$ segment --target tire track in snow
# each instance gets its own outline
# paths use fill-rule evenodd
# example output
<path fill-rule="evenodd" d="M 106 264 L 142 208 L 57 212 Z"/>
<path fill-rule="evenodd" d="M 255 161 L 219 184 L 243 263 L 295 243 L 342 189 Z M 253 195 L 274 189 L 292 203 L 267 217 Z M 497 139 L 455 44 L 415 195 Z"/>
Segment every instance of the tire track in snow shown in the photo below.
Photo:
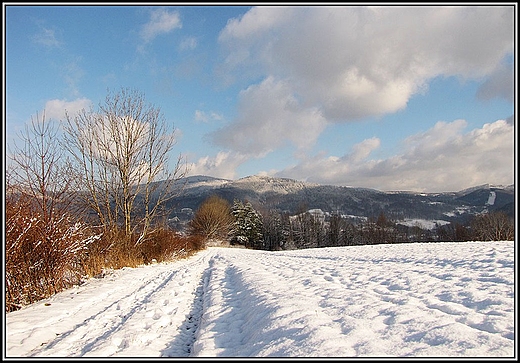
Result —
<path fill-rule="evenodd" d="M 187 260 L 177 261 L 164 267 L 158 266 L 161 271 L 151 272 L 144 279 L 124 281 L 113 291 L 119 291 L 97 298 L 95 306 L 87 307 L 81 298 L 77 297 L 77 306 L 82 306 L 89 311 L 81 323 L 59 330 L 55 333 L 46 332 L 47 340 L 30 352 L 29 356 L 37 357 L 52 356 L 58 357 L 77 356 L 189 356 L 201 314 L 204 277 L 207 273 L 208 261 L 208 251 L 203 251 Z M 156 346 L 156 342 L 164 342 L 164 336 L 177 337 L 169 347 Z M 59 318 L 52 318 L 59 325 L 71 314 L 59 314 Z M 127 289 L 128 293 L 121 298 L 121 289 Z M 82 314 L 76 306 L 72 313 Z M 46 322 L 41 326 L 50 326 Z"/>
<path fill-rule="evenodd" d="M 204 271 L 200 280 L 199 284 L 195 290 L 194 299 L 191 305 L 191 309 L 187 315 L 185 320 L 178 329 L 180 332 L 171 343 L 171 345 L 161 352 L 161 356 L 166 357 L 189 357 L 196 339 L 196 334 L 199 327 L 203 312 L 204 293 L 207 285 L 210 273 L 209 267 L 204 270 Z"/>

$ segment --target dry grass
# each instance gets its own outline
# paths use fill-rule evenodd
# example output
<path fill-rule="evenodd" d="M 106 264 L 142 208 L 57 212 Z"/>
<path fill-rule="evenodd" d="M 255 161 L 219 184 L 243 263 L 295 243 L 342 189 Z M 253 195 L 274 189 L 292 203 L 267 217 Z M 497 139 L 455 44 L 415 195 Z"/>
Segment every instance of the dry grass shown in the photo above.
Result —
<path fill-rule="evenodd" d="M 84 279 L 102 275 L 105 269 L 119 269 L 125 267 L 135 267 L 153 262 L 169 261 L 188 257 L 205 247 L 204 238 L 197 236 L 183 236 L 168 228 L 158 228 L 149 234 L 147 239 L 136 245 L 137 236 L 133 236 L 131 240 L 126 239 L 122 230 L 114 230 L 103 233 L 97 232 L 91 227 L 74 222 L 70 215 L 61 215 L 50 223 L 44 223 L 40 215 L 34 211 L 29 197 L 11 195 L 6 201 L 6 262 L 5 266 L 6 300 L 6 312 L 17 310 L 24 306 L 46 298 L 80 283 Z"/>

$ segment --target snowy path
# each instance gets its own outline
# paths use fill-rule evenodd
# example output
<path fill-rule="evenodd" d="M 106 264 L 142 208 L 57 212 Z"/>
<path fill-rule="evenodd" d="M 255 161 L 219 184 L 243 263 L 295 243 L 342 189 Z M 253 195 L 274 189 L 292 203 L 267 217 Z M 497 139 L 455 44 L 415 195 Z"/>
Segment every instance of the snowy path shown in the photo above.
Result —
<path fill-rule="evenodd" d="M 434 357 L 514 357 L 514 242 L 474 242 L 362 246 L 273 252 L 228 248 L 208 248 L 187 260 L 117 271 L 103 279 L 93 279 L 86 284 L 16 312 L 7 315 L 8 356 L 63 357 L 348 357 L 362 356 L 383 357 Z"/>
<path fill-rule="evenodd" d="M 28 326 L 24 324 L 11 324 L 8 329 L 10 348 L 9 353 L 16 356 L 19 349 L 27 351 L 26 342 L 41 341 L 39 345 L 31 349 L 29 356 L 64 356 L 69 357 L 82 356 L 86 357 L 115 356 L 188 356 L 194 339 L 194 335 L 201 312 L 202 277 L 208 265 L 209 251 L 205 251 L 187 260 L 178 261 L 173 264 L 160 264 L 132 269 L 118 270 L 100 280 L 90 280 L 87 285 L 75 288 L 27 308 L 24 314 L 33 313 Z M 38 314 L 41 309 L 53 310 L 51 314 Z M 98 292 L 97 285 L 103 285 L 102 293 Z M 15 322 L 16 312 L 9 314 Z M 164 346 L 164 340 L 172 342 L 169 346 Z"/>

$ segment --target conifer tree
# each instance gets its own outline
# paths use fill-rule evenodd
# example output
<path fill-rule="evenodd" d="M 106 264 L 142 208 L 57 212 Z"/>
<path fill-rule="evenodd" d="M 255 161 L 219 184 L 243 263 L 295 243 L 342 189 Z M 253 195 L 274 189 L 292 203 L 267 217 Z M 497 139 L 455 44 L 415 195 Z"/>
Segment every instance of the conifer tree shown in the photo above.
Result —
<path fill-rule="evenodd" d="M 235 219 L 231 233 L 231 244 L 241 244 L 249 248 L 256 248 L 260 247 L 263 239 L 262 228 L 262 220 L 259 214 L 252 206 L 250 202 L 244 203 L 235 199 L 232 209 L 232 214 Z"/>

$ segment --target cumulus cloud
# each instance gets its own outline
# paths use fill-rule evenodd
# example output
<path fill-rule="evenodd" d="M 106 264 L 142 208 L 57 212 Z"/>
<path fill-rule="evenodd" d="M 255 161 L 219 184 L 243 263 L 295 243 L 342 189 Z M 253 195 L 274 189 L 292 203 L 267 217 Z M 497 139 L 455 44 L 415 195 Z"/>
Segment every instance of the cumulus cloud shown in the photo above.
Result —
<path fill-rule="evenodd" d="M 413 95 L 427 91 L 429 81 L 438 76 L 480 80 L 492 76 L 488 84 L 483 86 L 480 95 L 486 97 L 499 93 L 507 80 L 503 70 L 497 69 L 505 57 L 512 55 L 514 38 L 513 8 L 508 6 L 473 6 L 367 7 L 353 6 L 303 7 L 254 7 L 240 18 L 232 19 L 220 33 L 219 41 L 227 54 L 220 70 L 229 75 L 240 76 L 262 81 L 246 89 L 241 96 L 241 113 L 232 124 L 214 135 L 218 145 L 226 145 L 235 150 L 265 153 L 279 147 L 286 138 L 299 147 L 302 143 L 315 141 L 327 122 L 347 122 L 396 112 L 405 108 Z M 505 90 L 510 91 L 511 80 Z"/>
<path fill-rule="evenodd" d="M 405 148 L 402 154 L 380 160 L 370 159 L 370 153 L 381 145 L 377 138 L 366 140 L 354 146 L 352 152 L 342 157 L 327 156 L 322 154 L 304 160 L 299 164 L 276 173 L 280 177 L 287 177 L 321 183 L 372 188 L 382 190 L 408 190 L 429 192 L 456 191 L 469 187 L 485 183 L 504 184 L 514 184 L 514 125 L 504 120 L 499 120 L 468 132 L 464 133 L 467 123 L 463 120 L 456 120 L 452 122 L 439 122 L 428 131 L 408 137 L 403 143 Z"/>
<path fill-rule="evenodd" d="M 241 72 L 246 68 L 250 70 L 257 70 L 260 74 L 264 74 L 265 64 L 269 63 L 270 53 L 271 51 L 266 44 L 270 35 L 275 35 L 277 29 L 292 18 L 293 7 L 276 6 L 274 7 L 267 6 L 265 7 L 254 7 L 238 19 L 230 19 L 225 27 L 219 35 L 219 42 L 225 49 L 227 53 L 222 69 L 223 73 L 232 72 L 235 68 Z M 233 78 L 230 73 L 225 75 Z"/>
<path fill-rule="evenodd" d="M 69 116 L 73 117 L 76 114 L 83 109 L 88 110 L 92 105 L 92 101 L 86 98 L 80 98 L 73 101 L 69 101 L 56 99 L 47 101 L 45 105 L 45 114 L 47 119 L 61 120 L 65 119 L 65 112 L 67 112 Z"/>
<path fill-rule="evenodd" d="M 214 177 L 226 179 L 236 179 L 236 168 L 249 159 L 249 157 L 238 153 L 226 152 L 220 152 L 215 157 L 205 156 L 200 158 L 195 162 L 188 163 L 189 174 L 190 176 L 199 175 L 210 175 Z"/>
<path fill-rule="evenodd" d="M 150 42 L 157 36 L 161 34 L 168 33 L 173 30 L 182 27 L 182 24 L 179 13 L 175 11 L 173 12 L 169 12 L 165 9 L 157 9 L 159 10 L 152 11 L 149 22 L 145 24 L 141 30 L 140 35 L 142 40 L 146 43 Z"/>
<path fill-rule="evenodd" d="M 290 17 L 294 9 L 293 7 L 275 6 L 266 6 L 264 7 L 254 7 L 238 19 L 230 19 L 225 27 L 219 36 L 220 41 L 226 41 L 226 39 L 238 39 L 248 41 L 253 37 L 262 37 L 264 32 L 268 32 L 272 29 L 283 24 Z"/>
<path fill-rule="evenodd" d="M 477 97 L 482 100 L 488 100 L 496 98 L 502 98 L 513 103 L 514 95 L 514 86 L 513 81 L 514 79 L 513 64 L 500 64 L 497 68 L 480 88 L 477 93 Z"/>
<path fill-rule="evenodd" d="M 316 138 L 322 131 L 327 123 L 317 108 L 302 108 L 298 100 L 291 92 L 287 84 L 282 81 L 276 81 L 273 77 L 269 77 L 261 83 L 252 86 L 241 92 L 238 107 L 238 116 L 232 123 L 210 135 L 214 143 L 221 146 L 238 152 L 245 155 L 264 156 L 275 149 L 284 145 L 288 142 L 292 143 L 298 150 L 303 150 L 314 143 Z"/>

